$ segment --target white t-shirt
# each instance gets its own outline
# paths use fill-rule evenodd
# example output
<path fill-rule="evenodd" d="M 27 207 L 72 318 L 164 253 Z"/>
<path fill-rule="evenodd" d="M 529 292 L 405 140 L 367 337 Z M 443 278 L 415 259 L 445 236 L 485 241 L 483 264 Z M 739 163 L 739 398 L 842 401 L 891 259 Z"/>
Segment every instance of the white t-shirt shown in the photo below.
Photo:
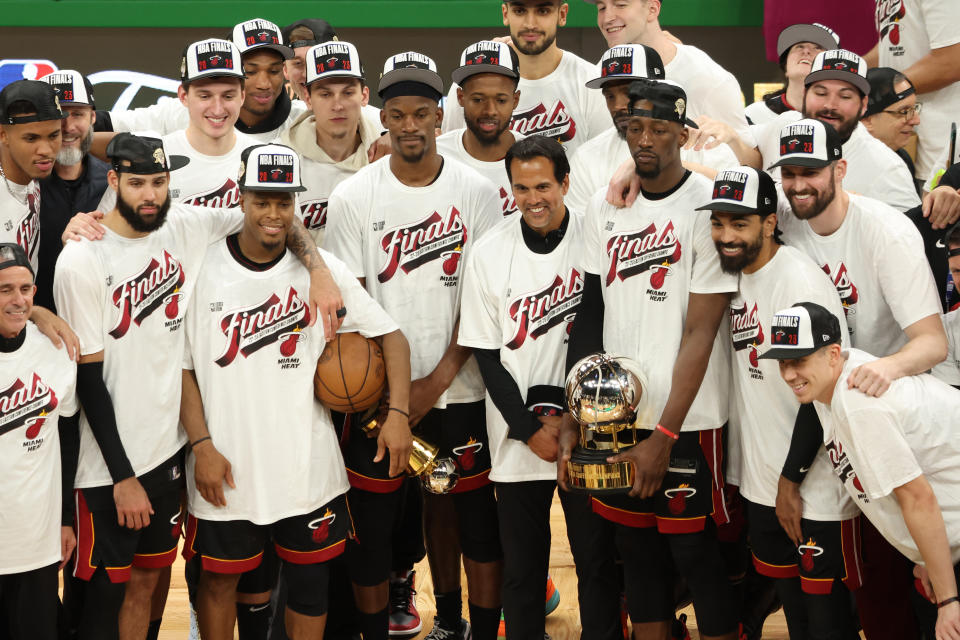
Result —
<path fill-rule="evenodd" d="M 20 573 L 51 565 L 61 560 L 60 537 L 61 515 L 61 464 L 58 428 L 60 416 L 73 416 L 78 410 L 75 392 L 76 382 L 76 364 L 68 358 L 65 348 L 58 349 L 29 321 L 24 342 L 17 350 L 7 353 L 0 352 L 0 458 L 3 462 L 3 477 L 0 495 L 0 558 L 0 575 Z"/>
<path fill-rule="evenodd" d="M 845 218 L 839 229 L 828 236 L 820 236 L 813 231 L 808 223 L 795 218 L 781 191 L 781 207 L 788 207 L 778 215 L 778 224 L 783 233 L 784 242 L 801 250 L 809 256 L 824 270 L 835 285 L 845 312 L 852 345 L 881 357 L 895 353 L 908 341 L 902 329 L 928 316 L 940 313 L 941 307 L 920 234 L 910 220 L 881 202 L 852 194 Z"/>
<path fill-rule="evenodd" d="M 0 242 L 17 243 L 25 252 L 36 274 L 38 268 L 40 225 L 40 190 L 38 181 L 32 180 L 26 185 L 20 185 L 5 179 L 6 187 L 0 187 Z"/>
<path fill-rule="evenodd" d="M 775 508 L 779 477 L 790 446 L 795 421 L 800 405 L 790 388 L 780 377 L 778 361 L 756 358 L 770 347 L 770 322 L 776 312 L 802 301 L 815 302 L 842 319 L 842 310 L 833 284 L 812 260 L 795 248 L 782 245 L 771 260 L 755 273 L 741 273 L 739 293 L 735 294 L 730 307 L 730 335 L 733 352 L 733 369 L 739 418 L 742 459 L 740 493 L 752 502 Z M 812 520 L 833 521 L 848 519 L 856 515 L 857 509 L 842 487 L 837 484 L 825 450 L 821 447 L 800 489 L 804 517 Z"/>
<path fill-rule="evenodd" d="M 920 201 L 911 175 L 902 159 L 881 141 L 873 137 L 862 124 L 858 124 L 848 140 L 842 147 L 842 157 L 847 161 L 847 172 L 843 180 L 844 190 L 881 201 L 901 212 L 919 205 Z M 782 128 L 802 118 L 800 112 L 790 111 L 781 114 L 768 123 L 752 127 L 765 168 L 777 162 L 780 157 L 779 147 L 780 133 Z M 775 180 L 780 180 L 780 169 L 776 168 L 770 171 Z"/>
<path fill-rule="evenodd" d="M 325 248 L 345 262 L 355 277 L 365 278 L 366 290 L 397 322 L 410 344 L 412 380 L 416 380 L 429 374 L 440 361 L 451 340 L 460 309 L 462 258 L 469 255 L 475 242 L 501 217 L 494 185 L 471 169 L 446 156 L 441 173 L 432 184 L 424 187 L 410 187 L 400 182 L 390 169 L 390 155 L 358 171 L 336 187 L 329 198 L 327 230 L 324 239 Z M 484 388 L 476 361 L 471 357 L 435 405 L 443 409 L 449 403 L 475 402 L 484 398 Z"/>
<path fill-rule="evenodd" d="M 243 226 L 241 210 L 192 207 L 173 203 L 161 228 L 140 239 L 125 238 L 107 229 L 102 240 L 67 242 L 57 262 L 53 292 L 59 313 L 78 335 L 82 356 L 104 351 L 104 381 L 112 399 L 120 439 L 135 474 L 141 476 L 166 460 L 186 443 L 186 436 L 179 426 L 182 354 L 184 349 L 183 317 L 190 300 L 199 268 L 208 245 Z M 75 487 L 87 488 L 114 484 L 86 416 L 82 412 L 80 454 Z"/>
<path fill-rule="evenodd" d="M 610 125 L 607 130 L 583 144 L 570 159 L 570 188 L 565 198 L 566 204 L 573 210 L 581 212 L 585 210 L 590 199 L 598 190 L 606 188 L 617 169 L 631 157 L 626 140 L 620 137 L 616 128 Z M 718 170 L 740 165 L 737 157 L 727 145 L 720 145 L 714 149 L 698 151 L 691 149 L 681 149 L 681 159 L 685 162 L 701 164 Z"/>
<path fill-rule="evenodd" d="M 308 190 L 297 194 L 297 202 L 300 218 L 306 228 L 311 234 L 318 247 L 322 244 L 327 221 L 328 200 L 335 187 L 356 172 L 345 168 L 338 164 L 324 163 L 307 158 L 303 158 L 301 162 L 301 181 Z"/>
<path fill-rule="evenodd" d="M 540 134 L 556 139 L 563 143 L 569 155 L 586 141 L 600 133 L 610 125 L 610 119 L 602 96 L 599 91 L 588 89 L 584 84 L 598 75 L 596 66 L 568 51 L 563 51 L 561 59 L 556 69 L 545 77 L 534 80 L 520 78 L 518 86 L 520 97 L 518 106 L 514 111 L 510 128 L 524 136 Z M 457 100 L 457 86 L 454 82 L 445 100 L 442 129 L 444 133 L 465 127 L 463 111 Z"/>
<path fill-rule="evenodd" d="M 582 217 L 568 213 L 568 227 L 561 241 L 549 254 L 539 254 L 531 251 L 524 242 L 521 225 L 522 216 L 514 216 L 498 225 L 477 244 L 466 268 L 459 344 L 469 347 L 499 350 L 501 363 L 513 378 L 526 401 L 528 389 L 537 385 L 564 386 L 568 334 L 582 297 L 585 274 L 579 264 L 582 258 Z M 518 482 L 556 479 L 556 463 L 548 462 L 535 455 L 525 443 L 508 437 L 508 425 L 488 394 L 486 400 L 486 418 L 491 458 L 491 479 L 497 482 Z"/>
<path fill-rule="evenodd" d="M 876 22 L 880 37 L 878 49 L 879 65 L 904 71 L 933 50 L 960 43 L 960 24 L 957 20 L 957 4 L 950 0 L 878 0 L 876 4 Z M 960 102 L 960 83 L 955 82 L 938 90 L 919 95 L 918 99 L 924 106 L 917 129 L 918 143 L 916 163 L 917 177 L 926 180 L 940 167 L 934 164 L 948 146 L 950 123 L 958 121 L 957 106 Z"/>
<path fill-rule="evenodd" d="M 850 349 L 829 406 L 814 402 L 824 428 L 824 441 L 838 477 L 864 514 L 889 543 L 915 563 L 923 563 L 919 550 L 907 527 L 899 504 L 893 492 L 897 488 L 923 475 L 931 485 L 942 513 L 953 562 L 960 562 L 960 498 L 957 491 L 960 481 L 960 392 L 927 374 L 899 378 L 878 398 L 868 396 L 857 389 L 848 389 L 847 378 L 853 369 L 876 358 L 858 349 Z"/>
<path fill-rule="evenodd" d="M 952 386 L 960 386 L 960 309 L 956 309 L 941 316 L 948 342 L 948 353 L 946 359 L 935 366 L 931 372 L 937 378 Z"/>
<path fill-rule="evenodd" d="M 745 114 L 751 125 L 759 125 L 764 124 L 773 120 L 779 115 L 769 108 L 764 100 L 759 100 L 750 104 L 745 107 Z"/>
<path fill-rule="evenodd" d="M 507 175 L 504 159 L 492 162 L 482 161 L 475 158 L 464 148 L 463 139 L 467 129 L 463 128 L 448 132 L 437 137 L 436 141 L 438 152 L 445 157 L 452 157 L 476 171 L 491 181 L 497 188 L 497 193 L 503 217 L 507 217 L 518 211 L 512 191 L 512 187 Z M 525 137 L 512 131 L 515 142 Z"/>
<path fill-rule="evenodd" d="M 214 507 L 199 494 L 194 481 L 195 456 L 187 456 L 188 509 L 196 517 L 209 520 L 248 520 L 262 525 L 313 511 L 350 488 L 329 411 L 313 398 L 314 366 L 325 346 L 322 322 L 308 328 L 310 275 L 289 251 L 274 267 L 256 272 L 240 264 L 223 240 L 209 247 L 186 318 L 187 366 L 195 371 L 202 398 L 206 424 L 216 448 L 230 461 L 236 489 L 224 486 L 226 507 Z M 341 291 L 348 312 L 340 332 L 360 331 L 367 338 L 395 331 L 396 325 L 367 294 L 343 263 L 325 251 L 323 257 Z"/>
<path fill-rule="evenodd" d="M 731 293 L 737 291 L 737 276 L 722 273 L 717 252 L 711 238 L 709 212 L 694 210 L 711 199 L 713 181 L 691 172 L 677 190 L 665 198 L 650 201 L 641 194 L 630 208 L 618 209 L 606 202 L 599 191 L 588 204 L 584 229 L 584 270 L 600 276 L 605 307 L 603 341 L 605 352 L 633 358 L 643 367 L 649 386 L 644 391 L 645 407 L 638 417 L 637 427 L 654 429 L 669 396 L 673 367 L 678 353 L 686 317 L 689 294 Z M 730 371 L 729 342 L 722 326 L 717 335 L 704 379 L 682 427 L 691 431 L 720 428 L 727 421 L 727 377 Z"/>

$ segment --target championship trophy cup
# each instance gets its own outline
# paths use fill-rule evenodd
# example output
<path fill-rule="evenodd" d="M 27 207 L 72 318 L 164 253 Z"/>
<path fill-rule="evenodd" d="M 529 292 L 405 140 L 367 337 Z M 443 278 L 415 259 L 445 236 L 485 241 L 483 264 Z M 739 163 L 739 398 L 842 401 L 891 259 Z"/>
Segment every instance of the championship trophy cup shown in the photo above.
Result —
<path fill-rule="evenodd" d="M 633 465 L 628 461 L 610 463 L 605 460 L 637 444 L 638 438 L 636 424 L 638 409 L 646 380 L 639 364 L 629 358 L 600 353 L 591 355 L 578 361 L 566 379 L 565 394 L 569 412 L 580 427 L 579 444 L 575 447 L 567 464 L 568 484 L 572 490 L 609 494 L 628 492 L 633 485 L 634 475 Z"/>

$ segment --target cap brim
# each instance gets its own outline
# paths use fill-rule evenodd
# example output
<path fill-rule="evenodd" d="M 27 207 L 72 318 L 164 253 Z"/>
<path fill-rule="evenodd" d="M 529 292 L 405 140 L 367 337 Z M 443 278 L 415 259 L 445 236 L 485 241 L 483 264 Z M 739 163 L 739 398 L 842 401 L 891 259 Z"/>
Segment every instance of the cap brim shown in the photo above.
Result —
<path fill-rule="evenodd" d="M 326 73 L 320 77 L 315 78 L 310 81 L 305 83 L 305 86 L 310 86 L 320 81 L 335 78 L 346 78 L 359 80 L 363 81 L 363 77 L 359 74 L 355 72 L 343 71 L 333 71 L 335 72 Z"/>
<path fill-rule="evenodd" d="M 777 52 L 778 58 L 785 53 L 794 45 L 803 42 L 810 42 L 819 46 L 824 50 L 830 50 L 838 48 L 838 41 L 833 38 L 825 31 L 821 28 L 808 24 L 797 24 L 786 28 L 778 37 L 777 46 Z"/>
<path fill-rule="evenodd" d="M 471 65 L 463 67 L 459 67 L 451 73 L 452 80 L 459 85 L 468 78 L 483 73 L 491 73 L 508 77 L 514 79 L 518 79 L 519 75 L 508 68 L 500 65 L 483 64 Z"/>
<path fill-rule="evenodd" d="M 758 359 L 790 360 L 802 358 L 818 351 L 820 347 L 802 348 L 795 348 L 773 347 L 763 353 L 758 355 Z"/>
<path fill-rule="evenodd" d="M 823 80 L 838 80 L 846 82 L 854 86 L 861 91 L 862 95 L 869 95 L 870 91 L 870 85 L 867 79 L 854 72 L 834 69 L 829 69 L 812 72 L 805 77 L 805 86 L 809 86 L 814 83 Z"/>
<path fill-rule="evenodd" d="M 380 79 L 378 86 L 378 94 L 383 92 L 387 88 L 400 82 L 409 81 L 427 85 L 434 89 L 443 96 L 443 82 L 439 75 L 435 72 L 427 69 L 415 68 L 404 68 L 402 69 L 396 69 L 386 73 Z"/>
<path fill-rule="evenodd" d="M 630 81 L 648 79 L 644 76 L 622 75 L 616 75 L 612 76 L 606 76 L 593 79 L 585 83 L 586 88 L 597 89 L 602 88 L 606 83 L 617 81 Z"/>
<path fill-rule="evenodd" d="M 168 169 L 170 171 L 174 171 L 184 167 L 190 163 L 190 159 L 188 156 L 176 155 L 167 155 Z"/>
<path fill-rule="evenodd" d="M 821 168 L 829 165 L 833 161 L 806 156 L 795 155 L 782 157 L 779 161 L 774 164 L 769 166 L 767 170 L 784 166 L 796 166 L 816 168 Z"/>
<path fill-rule="evenodd" d="M 241 58 L 249 53 L 264 49 L 272 50 L 277 52 L 286 60 L 292 59 L 295 55 L 293 49 L 285 45 L 270 43 L 266 43 L 264 44 L 251 46 L 243 51 L 241 55 Z"/>
<path fill-rule="evenodd" d="M 749 214 L 764 215 L 768 215 L 757 209 L 724 201 L 713 201 L 705 205 L 695 208 L 696 211 L 705 210 Z"/>
<path fill-rule="evenodd" d="M 254 187 L 242 185 L 238 187 L 241 191 L 266 192 L 302 192 L 307 190 L 307 188 L 303 186 L 295 187 L 285 187 L 279 186 L 275 187 L 267 186 L 254 186 Z"/>
<path fill-rule="evenodd" d="M 230 78 L 245 79 L 245 75 L 242 71 L 230 70 L 218 70 L 200 74 L 190 78 L 184 78 L 183 81 L 188 82 L 195 82 L 201 80 L 216 78 Z"/>

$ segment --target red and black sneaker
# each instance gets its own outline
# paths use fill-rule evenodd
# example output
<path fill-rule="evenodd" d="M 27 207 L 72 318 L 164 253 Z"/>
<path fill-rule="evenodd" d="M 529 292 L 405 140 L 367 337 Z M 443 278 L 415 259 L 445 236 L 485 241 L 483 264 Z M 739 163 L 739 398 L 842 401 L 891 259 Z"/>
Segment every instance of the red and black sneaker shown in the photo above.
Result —
<path fill-rule="evenodd" d="M 422 630 L 422 622 L 416 607 L 415 572 L 411 570 L 404 575 L 391 577 L 390 584 L 389 637 L 403 637 L 414 636 Z"/>

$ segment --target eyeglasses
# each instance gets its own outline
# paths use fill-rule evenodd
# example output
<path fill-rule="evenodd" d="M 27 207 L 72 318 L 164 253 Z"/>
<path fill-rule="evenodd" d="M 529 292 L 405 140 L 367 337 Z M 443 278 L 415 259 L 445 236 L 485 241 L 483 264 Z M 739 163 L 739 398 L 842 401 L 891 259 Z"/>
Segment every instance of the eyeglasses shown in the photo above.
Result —
<path fill-rule="evenodd" d="M 906 121 L 911 120 L 916 115 L 920 115 L 922 108 L 922 103 L 917 103 L 912 106 L 907 106 L 897 110 L 883 110 L 883 112 L 893 115 Z"/>

